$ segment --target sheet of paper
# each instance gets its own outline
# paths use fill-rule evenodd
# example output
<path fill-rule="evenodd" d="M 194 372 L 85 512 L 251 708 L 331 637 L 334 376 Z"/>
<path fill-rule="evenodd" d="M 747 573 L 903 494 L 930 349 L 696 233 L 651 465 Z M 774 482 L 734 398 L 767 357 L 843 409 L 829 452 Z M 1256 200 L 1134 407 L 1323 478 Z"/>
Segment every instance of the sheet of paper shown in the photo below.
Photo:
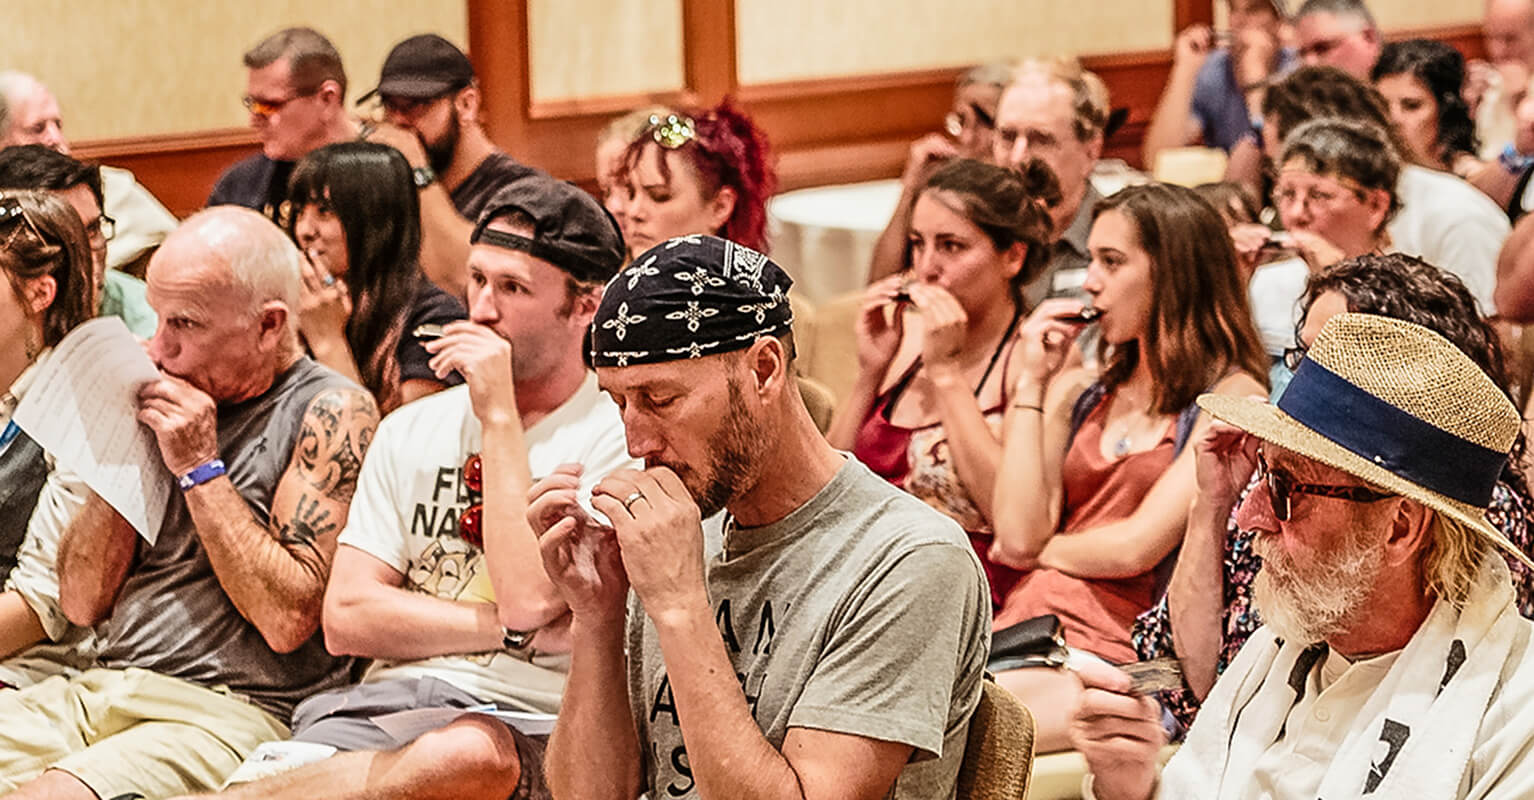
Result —
<path fill-rule="evenodd" d="M 396 746 L 404 746 L 425 733 L 441 728 L 463 715 L 471 713 L 482 713 L 500 720 L 516 728 L 525 734 L 546 736 L 552 733 L 556 715 L 531 712 L 497 711 L 492 705 L 480 708 L 465 709 L 445 708 L 428 708 L 414 709 L 369 717 L 370 721 L 396 740 Z"/>
<path fill-rule="evenodd" d="M 101 317 L 82 324 L 63 339 L 40 369 L 13 417 L 19 426 L 63 467 L 79 475 L 87 485 L 121 515 L 151 545 L 155 542 L 174 482 L 163 464 L 153 433 L 137 421 L 137 392 L 143 384 L 157 379 L 160 374 L 135 337 L 118 317 Z"/>
<path fill-rule="evenodd" d="M 320 744 L 296 741 L 272 741 L 260 744 L 226 780 L 222 788 L 227 788 L 233 785 L 256 781 L 326 759 L 338 752 L 336 747 Z"/>

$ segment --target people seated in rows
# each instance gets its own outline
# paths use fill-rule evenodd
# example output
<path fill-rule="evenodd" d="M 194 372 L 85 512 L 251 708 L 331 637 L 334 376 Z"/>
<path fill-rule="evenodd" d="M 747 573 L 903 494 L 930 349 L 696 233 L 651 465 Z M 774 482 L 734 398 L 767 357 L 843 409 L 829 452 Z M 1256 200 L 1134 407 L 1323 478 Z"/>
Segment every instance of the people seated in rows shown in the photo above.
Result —
<path fill-rule="evenodd" d="M 1081 301 L 1055 298 L 1037 307 L 1019 331 L 1020 355 L 1004 423 L 1003 451 L 991 506 L 995 536 L 989 558 L 1022 571 L 994 619 L 997 630 L 1047 613 L 1059 616 L 1067 644 L 1118 664 L 1135 658 L 1129 635 L 1134 618 L 1155 603 L 1159 589 L 1158 569 L 1181 542 L 1195 488 L 1194 451 L 1184 446 L 1211 423 L 1192 402 L 1201 391 L 1233 395 L 1264 394 L 1268 364 L 1253 326 L 1231 241 L 1218 214 L 1190 189 L 1156 184 L 1127 188 L 1099 203 L 1089 242 L 1092 258 L 1084 288 L 1097 312 L 1101 339 L 1096 372 L 1071 362 L 1072 345 L 1083 329 Z M 1070 714 L 1079 685 L 1071 674 L 1048 668 L 1022 668 L 999 673 L 997 681 L 1021 697 L 1036 719 L 1036 746 L 1041 753 L 1066 748 Z"/>
<path fill-rule="evenodd" d="M 1062 199 L 1052 209 L 1053 227 L 1048 266 L 1025 293 L 1030 307 L 1048 296 L 1077 296 L 1090 258 L 1087 243 L 1094 207 L 1101 196 L 1089 180 L 1101 153 L 1109 107 L 1106 87 L 1095 74 L 1082 70 L 1078 62 L 1069 60 L 1031 61 L 1022 64 L 1000 100 L 993 144 L 993 162 L 1019 170 L 1029 160 L 1041 160 L 1058 178 Z"/>
<path fill-rule="evenodd" d="M 572 662 L 560 719 L 544 763 L 554 796 L 757 796 L 941 797 L 953 794 L 973 710 L 978 704 L 988 643 L 984 573 L 958 525 L 829 446 L 816 429 L 792 380 L 793 334 L 786 273 L 764 255 L 712 236 L 689 236 L 656 245 L 609 284 L 591 328 L 591 354 L 601 386 L 621 408 L 630 455 L 644 461 L 645 469 L 616 471 L 596 485 L 592 501 L 603 522 L 579 508 L 578 469 L 562 469 L 535 485 L 529 513 L 550 578 L 572 610 Z"/>
<path fill-rule="evenodd" d="M 876 241 L 869 270 L 869 281 L 873 283 L 911 267 L 908 250 L 911 216 L 917 196 L 934 171 L 955 158 L 989 160 L 992 156 L 997 110 L 1001 94 L 1012 79 L 1013 66 L 1006 63 L 990 63 L 970 68 L 961 75 L 956 86 L 951 109 L 944 119 L 944 131 L 923 136 L 911 145 L 905 166 L 900 176 L 901 193 L 889 223 Z"/>
<path fill-rule="evenodd" d="M 467 316 L 463 304 L 426 279 L 418 262 L 421 245 L 419 203 L 407 160 L 393 147 L 370 142 L 345 142 L 318 148 L 299 162 L 290 179 L 288 232 L 306 255 L 297 324 L 308 351 L 317 361 L 369 389 L 385 414 L 405 403 L 462 382 L 456 371 L 439 377 L 429 365 L 430 355 L 414 332 L 422 325 L 444 325 Z"/>
<path fill-rule="evenodd" d="M 1363 0 L 1306 0 L 1294 14 L 1293 22 L 1297 51 L 1303 64 L 1307 66 L 1330 66 L 1341 70 L 1358 80 L 1367 80 L 1383 46 L 1383 38 L 1372 14 Z"/>
<path fill-rule="evenodd" d="M 1519 615 L 1505 557 L 1528 558 L 1484 517 L 1523 422 L 1502 388 L 1454 344 L 1426 327 L 1388 317 L 1343 312 L 1323 325 L 1276 405 L 1250 398 L 1200 397 L 1202 407 L 1234 428 L 1222 428 L 1216 466 L 1229 491 L 1253 471 L 1257 484 L 1236 513 L 1263 562 L 1251 589 L 1264 621 L 1210 691 L 1186 740 L 1162 771 L 1156 761 L 1165 738 L 1159 705 L 1130 691 L 1129 676 L 1103 665 L 1084 664 L 1079 673 L 1086 687 L 1071 736 L 1091 770 L 1087 794 L 1102 800 L 1187 797 L 1230 798 L 1396 797 L 1461 798 L 1520 796 L 1533 778 L 1525 710 L 1533 693 L 1530 622 Z M 1209 601 L 1220 596 L 1216 584 L 1201 589 Z"/>
<path fill-rule="evenodd" d="M 177 226 L 177 220 L 146 188 L 139 184 L 130 170 L 101 165 L 102 207 L 109 210 L 115 221 L 115 234 L 107 244 L 106 265 L 108 269 L 123 270 L 140 277 L 149 253 Z M 63 123 L 59 104 L 47 87 L 35 78 L 23 72 L 0 72 L 0 147 L 31 144 L 44 145 L 66 155 L 70 154 L 70 144 L 63 131 Z"/>
<path fill-rule="evenodd" d="M 470 59 L 456 46 L 437 34 L 420 34 L 400 42 L 390 52 L 383 65 L 378 85 L 358 101 L 365 102 L 376 96 L 381 105 L 384 122 L 367 126 L 365 138 L 395 147 L 407 158 L 420 196 L 422 242 L 421 263 L 427 277 L 451 295 L 463 298 L 467 289 L 466 265 L 470 232 L 491 198 L 504 186 L 540 171 L 522 164 L 498 148 L 485 133 L 481 122 L 482 97 Z"/>
<path fill-rule="evenodd" d="M 279 224 L 287 222 L 286 201 L 288 181 L 295 162 L 323 145 L 357 138 L 359 128 L 345 110 L 347 79 L 339 52 L 325 36 L 310 28 L 294 27 L 280 30 L 263 39 L 242 56 L 247 75 L 244 103 L 249 113 L 249 123 L 261 143 L 261 151 L 236 163 L 221 173 L 207 200 L 207 206 L 234 205 L 255 209 Z"/>
<path fill-rule="evenodd" d="M 1385 101 L 1391 119 L 1407 150 L 1402 156 L 1408 162 L 1432 169 L 1447 171 L 1467 180 L 1484 166 L 1479 159 L 1473 121 L 1461 93 L 1464 77 L 1464 58 L 1454 47 L 1434 40 L 1414 39 L 1386 44 L 1369 77 Z"/>
<path fill-rule="evenodd" d="M 677 112 L 667 106 L 653 105 L 633 110 L 610 121 L 598 135 L 594 155 L 598 198 L 624 231 L 628 229 L 627 210 L 630 195 L 628 182 L 625 178 L 625 155 L 630 145 L 652 130 L 651 118 L 662 119 Z"/>
<path fill-rule="evenodd" d="M 85 227 L 93 263 L 93 286 L 100 315 L 120 317 L 134 334 L 144 339 L 153 336 L 158 320 L 147 300 L 145 283 L 121 271 L 108 269 L 106 259 L 111 240 L 115 238 L 115 220 L 104 212 L 102 173 L 96 165 L 83 163 L 61 153 L 39 145 L 24 145 L 0 149 L 0 189 L 47 191 L 66 201 L 77 213 Z"/>
<path fill-rule="evenodd" d="M 1000 483 L 1001 426 L 1021 350 L 1015 347 L 1017 327 L 1029 309 L 1023 291 L 1045 268 L 1052 225 L 1047 205 L 1059 193 L 1053 177 L 1041 162 L 1028 162 L 1022 172 L 963 159 L 949 162 L 929 176 L 917 194 L 910 224 L 912 271 L 880 280 L 868 289 L 857 325 L 858 377 L 850 396 L 842 401 L 827 439 L 836 447 L 847 450 L 876 473 L 953 518 L 965 529 L 987 572 L 993 614 L 1020 573 L 988 558 L 992 542 L 991 505 L 995 487 Z"/>
<path fill-rule="evenodd" d="M 1284 21 L 1283 0 L 1227 0 L 1227 42 L 1219 41 L 1216 32 L 1206 25 L 1193 25 L 1179 33 L 1173 47 L 1173 67 L 1146 132 L 1142 150 L 1146 169 L 1153 169 L 1161 150 L 1199 143 L 1228 152 L 1244 139 L 1259 137 L 1253 120 L 1260 120 L 1261 92 L 1269 82 L 1290 72 L 1299 63 L 1294 51 L 1281 45 L 1280 34 Z"/>
<path fill-rule="evenodd" d="M 1190 724 L 1209 688 L 1261 622 L 1251 602 L 1251 583 L 1262 562 L 1252 549 L 1256 533 L 1237 524 L 1232 514 L 1241 496 L 1254 488 L 1240 475 L 1227 476 L 1218 466 L 1230 433 L 1215 431 L 1198 443 L 1200 490 L 1190 514 L 1189 527 L 1165 598 L 1135 622 L 1134 641 L 1141 659 L 1178 656 L 1190 690 L 1162 695 L 1181 723 Z M 1302 301 L 1303 312 L 1295 337 L 1297 344 L 1284 369 L 1309 347 L 1324 324 L 1338 313 L 1353 312 L 1393 317 L 1426 327 L 1449 339 L 1513 398 L 1504 356 L 1496 330 L 1478 315 L 1473 298 L 1457 278 L 1420 260 L 1399 254 L 1369 255 L 1345 261 L 1310 279 Z M 1486 517 L 1524 553 L 1534 553 L 1527 516 L 1532 503 L 1520 457 L 1527 445 L 1521 433 L 1492 495 Z M 1534 572 L 1509 554 L 1508 560 L 1520 613 L 1534 619 Z"/>
<path fill-rule="evenodd" d="M 761 252 L 767 249 L 766 203 L 776 189 L 777 179 L 766 134 L 742 111 L 727 101 L 713 108 L 682 108 L 649 121 L 644 131 L 629 145 L 622 157 L 622 176 L 628 185 L 625 238 L 631 258 L 672 237 L 697 234 L 717 235 Z"/>
<path fill-rule="evenodd" d="M 449 324 L 443 337 L 429 341 L 434 369 L 463 373 L 468 384 L 412 404 L 384 419 L 369 451 L 327 589 L 323 632 L 330 651 L 374 660 L 360 685 L 314 695 L 294 710 L 294 740 L 348 751 L 311 767 L 235 788 L 226 796 L 305 800 L 366 791 L 387 796 L 516 799 L 547 797 L 541 766 L 545 738 L 525 735 L 490 717 L 466 716 L 410 742 L 399 741 L 371 719 L 387 713 L 424 708 L 477 708 L 489 703 L 506 710 L 558 713 L 569 656 L 570 614 L 546 575 L 525 511 L 531 476 L 552 475 L 561 464 L 578 463 L 585 469 L 585 492 L 609 472 L 638 464 L 627 457 L 619 410 L 598 390 L 595 376 L 584 365 L 581 346 L 605 284 L 626 258 L 619 233 L 595 200 L 573 185 L 541 176 L 507 186 L 490 202 L 474 235 L 468 268 L 470 321 Z"/>
<path fill-rule="evenodd" d="M 1483 193 L 1451 174 L 1406 163 L 1401 169 L 1395 192 L 1401 208 L 1387 227 L 1391 247 L 1400 252 L 1417 256 L 1459 276 L 1476 297 L 1483 314 L 1495 313 L 1494 294 L 1497 284 L 1497 257 L 1509 230 L 1506 216 Z M 1393 130 L 1382 99 L 1374 89 L 1331 67 L 1306 67 L 1268 89 L 1263 103 L 1265 151 L 1274 161 L 1282 156 L 1282 142 L 1300 125 L 1314 118 L 1335 117 L 1374 124 L 1384 130 Z M 1400 141 L 1394 132 L 1391 141 Z M 1398 145 L 1397 154 L 1406 148 Z"/>
<path fill-rule="evenodd" d="M 289 712 L 299 699 L 346 682 L 352 662 L 326 653 L 319 631 L 321 602 L 337 536 L 345 522 L 361 461 L 378 417 L 370 394 L 301 354 L 296 328 L 301 254 L 276 226 L 247 209 L 217 208 L 193 216 L 164 241 L 149 263 L 149 294 L 162 322 L 146 349 L 162 376 L 140 389 L 138 418 L 154 435 L 168 480 L 178 481 L 153 545 L 94 494 L 60 536 L 57 564 L 60 606 L 71 623 L 96 627 L 99 651 L 94 667 L 74 677 L 53 677 L 21 691 L 0 694 L 0 785 L 34 796 L 73 798 L 168 795 L 216 786 L 258 743 L 286 735 Z"/>
<path fill-rule="evenodd" d="M 0 384 L 6 387 L 0 398 L 0 507 L 0 604 L 0 689 L 13 689 L 83 668 L 90 660 L 87 633 L 70 625 L 59 605 L 55 564 L 59 534 L 85 504 L 91 492 L 77 475 L 62 467 L 11 419 L 56 345 L 70 330 L 94 316 L 95 304 L 92 259 L 86 234 L 74 209 L 53 193 L 0 191 L 0 352 Z"/>

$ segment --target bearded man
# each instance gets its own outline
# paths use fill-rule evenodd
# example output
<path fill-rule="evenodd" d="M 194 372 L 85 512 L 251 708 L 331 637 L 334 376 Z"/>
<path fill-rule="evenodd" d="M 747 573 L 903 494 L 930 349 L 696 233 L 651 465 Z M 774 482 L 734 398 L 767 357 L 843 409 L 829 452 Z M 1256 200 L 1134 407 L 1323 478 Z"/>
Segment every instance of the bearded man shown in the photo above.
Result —
<path fill-rule="evenodd" d="M 719 238 L 691 235 L 651 248 L 609 283 L 591 328 L 591 356 L 600 384 L 622 411 L 630 456 L 643 459 L 646 469 L 614 471 L 595 486 L 592 505 L 607 518 L 600 523 L 579 508 L 577 468 L 565 469 L 534 486 L 528 515 L 540 538 L 545 571 L 571 609 L 572 660 L 560 717 L 544 762 L 551 794 L 564 798 L 703 797 L 801 798 L 952 798 L 972 712 L 978 702 L 989 639 L 988 589 L 977 558 L 957 525 L 824 442 L 803 403 L 791 369 L 793 351 L 788 276 L 764 255 Z"/>
<path fill-rule="evenodd" d="M 1505 561 L 1494 546 L 1528 560 L 1485 519 L 1485 509 L 1519 431 L 1521 417 L 1495 383 L 1455 346 L 1427 328 L 1387 317 L 1341 313 L 1325 325 L 1277 403 L 1203 395 L 1200 406 L 1249 435 L 1232 459 L 1255 459 L 1259 482 L 1238 511 L 1238 524 L 1258 533 L 1257 550 L 1265 558 L 1253 590 L 1265 625 L 1253 635 L 1211 691 L 1181 750 L 1158 776 L 1155 755 L 1165 740 L 1155 701 L 1130 693 L 1128 676 L 1110 668 L 1082 664 L 1085 690 L 1071 736 L 1088 761 L 1087 798 L 1352 798 L 1361 796 L 1440 798 L 1522 797 L 1534 792 L 1533 734 L 1521 713 L 1534 695 L 1534 667 L 1528 657 L 1533 627 L 1518 614 Z"/>

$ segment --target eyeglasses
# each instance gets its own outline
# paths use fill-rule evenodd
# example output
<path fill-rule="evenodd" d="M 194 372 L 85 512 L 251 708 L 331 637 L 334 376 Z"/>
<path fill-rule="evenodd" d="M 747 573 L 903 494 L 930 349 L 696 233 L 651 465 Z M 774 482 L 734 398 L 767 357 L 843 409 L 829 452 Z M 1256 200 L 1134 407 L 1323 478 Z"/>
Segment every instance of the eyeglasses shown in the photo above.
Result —
<path fill-rule="evenodd" d="M 115 219 L 102 213 L 91 225 L 85 229 L 93 249 L 102 251 L 115 236 Z"/>
<path fill-rule="evenodd" d="M 951 111 L 944 117 L 944 131 L 957 140 L 968 129 L 994 130 L 995 126 L 995 121 L 993 116 L 987 113 L 977 105 L 972 103 L 967 107 L 971 113 L 967 116 L 959 111 Z"/>
<path fill-rule="evenodd" d="M 44 237 L 34 224 L 17 198 L 13 197 L 6 197 L 0 200 L 0 230 L 13 226 L 16 227 L 6 237 L 3 247 L 8 248 L 24 226 L 39 242 L 44 241 Z"/>
<path fill-rule="evenodd" d="M 463 466 L 463 483 L 470 493 L 474 501 L 458 518 L 458 530 L 460 537 L 470 544 L 477 548 L 483 549 L 484 543 L 482 526 L 483 510 L 482 496 L 483 482 L 483 469 L 481 456 L 477 453 L 470 456 Z"/>
<path fill-rule="evenodd" d="M 312 96 L 318 92 L 311 91 L 298 94 L 279 101 L 272 101 L 260 99 L 248 95 L 242 98 L 243 105 L 249 112 L 264 119 L 269 118 L 280 112 L 285 106 L 296 100 L 306 97 Z"/>
<path fill-rule="evenodd" d="M 1364 199 L 1364 188 L 1358 185 L 1340 181 L 1328 181 L 1335 186 L 1324 184 L 1314 184 L 1304 187 L 1281 183 L 1275 187 L 1271 196 L 1272 203 L 1275 208 L 1285 208 L 1297 203 L 1307 206 L 1332 207 L 1350 193 L 1360 200 Z"/>
<path fill-rule="evenodd" d="M 1333 51 L 1343 44 L 1351 34 L 1342 36 L 1314 41 L 1298 48 L 1297 53 L 1301 60 L 1320 60 L 1325 58 Z"/>
<path fill-rule="evenodd" d="M 1300 363 L 1304 358 L 1308 351 L 1307 347 L 1300 345 L 1285 348 L 1283 352 L 1282 361 L 1285 367 L 1292 372 L 1298 369 Z"/>
<path fill-rule="evenodd" d="M 1258 476 L 1266 482 L 1273 515 L 1280 521 L 1286 521 L 1290 519 L 1292 496 L 1297 495 L 1307 495 L 1333 498 L 1362 503 L 1375 502 L 1396 496 L 1360 486 L 1343 486 L 1301 483 L 1294 480 L 1294 476 L 1285 470 L 1270 468 L 1260 450 L 1258 456 Z"/>
<path fill-rule="evenodd" d="M 668 150 L 676 150 L 697 139 L 696 123 L 687 116 L 668 114 L 664 118 L 658 115 L 650 115 L 648 122 L 648 127 L 644 135 L 648 135 L 661 147 Z"/>

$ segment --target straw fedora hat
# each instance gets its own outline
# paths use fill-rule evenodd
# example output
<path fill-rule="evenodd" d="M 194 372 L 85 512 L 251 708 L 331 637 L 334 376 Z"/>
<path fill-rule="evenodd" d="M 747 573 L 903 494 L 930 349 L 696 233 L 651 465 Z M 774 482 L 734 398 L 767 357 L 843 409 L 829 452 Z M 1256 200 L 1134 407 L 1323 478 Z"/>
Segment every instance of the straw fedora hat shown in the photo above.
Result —
<path fill-rule="evenodd" d="M 1347 312 L 1333 317 L 1323 328 L 1276 404 L 1245 398 L 1204 394 L 1197 399 L 1201 408 L 1252 435 L 1348 473 L 1386 491 L 1410 498 L 1471 528 L 1533 567 L 1534 562 L 1487 521 L 1485 512 L 1522 422 L 1520 414 L 1497 385 L 1454 345 L 1430 329 L 1393 318 Z"/>

